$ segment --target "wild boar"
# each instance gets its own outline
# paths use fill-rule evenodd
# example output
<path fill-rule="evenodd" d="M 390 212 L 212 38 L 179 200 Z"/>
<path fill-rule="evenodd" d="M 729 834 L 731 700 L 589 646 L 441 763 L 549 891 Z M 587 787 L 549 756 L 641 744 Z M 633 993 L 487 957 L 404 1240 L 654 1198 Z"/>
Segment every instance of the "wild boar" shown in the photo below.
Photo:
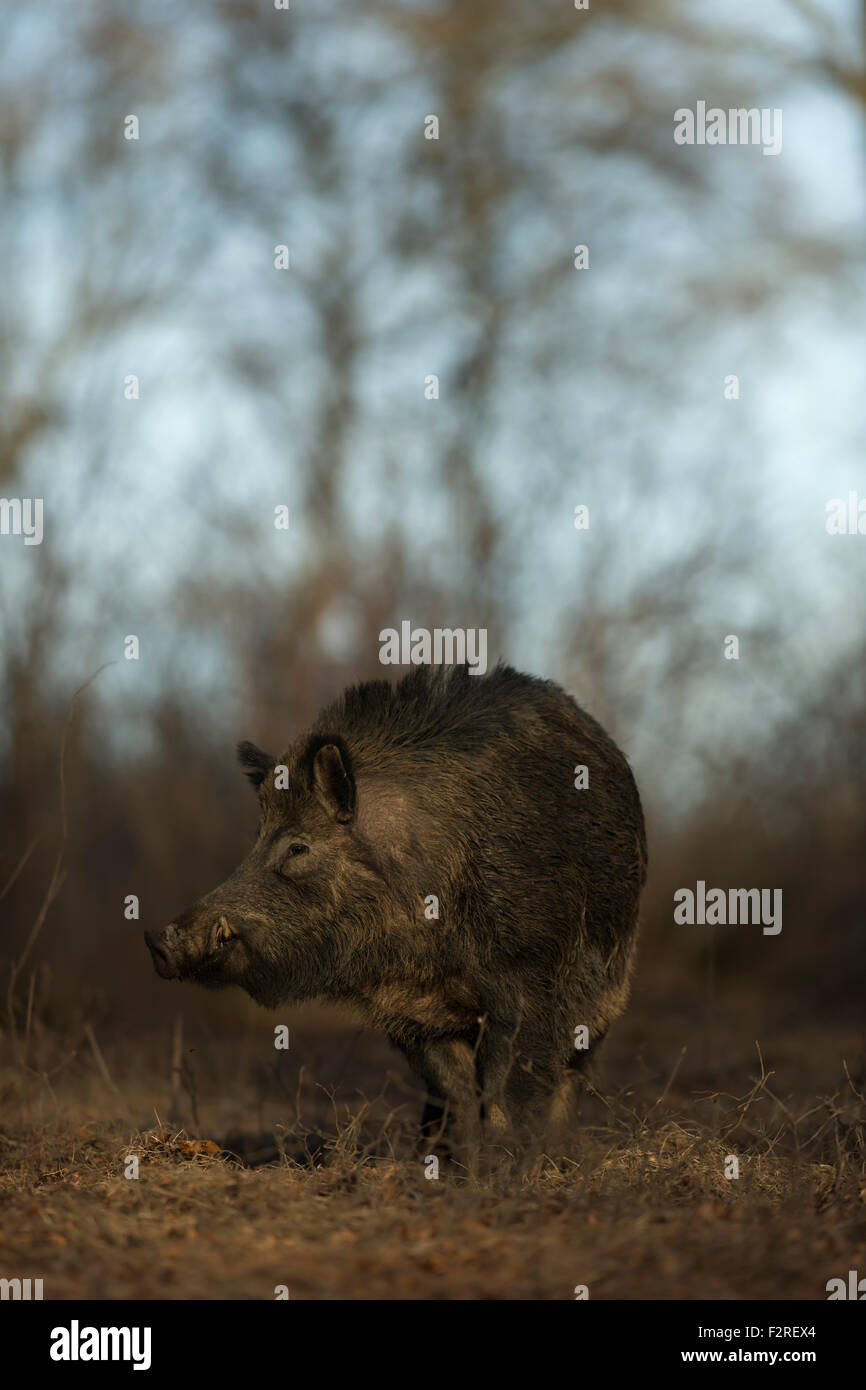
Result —
<path fill-rule="evenodd" d="M 255 847 L 230 877 L 159 933 L 144 933 L 158 974 L 214 986 L 239 985 L 266 1007 L 317 997 L 353 1006 L 402 1050 L 429 1093 L 423 1123 L 429 1132 L 445 1114 L 466 1125 L 534 1131 L 562 1107 L 570 1083 L 627 1002 L 647 860 L 644 820 L 636 784 L 626 759 L 603 729 L 558 686 L 500 665 L 484 676 L 419 666 L 395 685 L 379 680 L 348 688 L 278 760 L 247 741 L 239 745 L 239 760 L 257 791 L 261 817 Z"/>

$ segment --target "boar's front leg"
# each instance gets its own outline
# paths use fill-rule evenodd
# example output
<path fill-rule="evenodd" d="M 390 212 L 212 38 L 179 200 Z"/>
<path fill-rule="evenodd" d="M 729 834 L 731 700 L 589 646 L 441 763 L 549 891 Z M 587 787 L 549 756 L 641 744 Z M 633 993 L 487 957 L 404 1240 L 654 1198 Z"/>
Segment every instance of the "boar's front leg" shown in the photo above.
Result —
<path fill-rule="evenodd" d="M 476 1145 L 479 1139 L 480 1099 L 474 1049 L 466 1039 L 447 1037 L 421 1040 L 402 1046 L 410 1065 L 427 1087 L 428 1095 L 422 1119 L 422 1133 L 427 1137 L 434 1138 L 453 1132 L 458 1144 Z"/>
<path fill-rule="evenodd" d="M 486 1015 L 481 1018 L 481 1031 L 477 1047 L 477 1065 L 481 1096 L 481 1111 L 485 1134 L 488 1139 L 501 1138 L 510 1127 L 509 1116 L 510 1110 L 506 1095 L 508 1078 L 514 1062 L 514 1033 L 491 1022 L 490 1017 Z"/>

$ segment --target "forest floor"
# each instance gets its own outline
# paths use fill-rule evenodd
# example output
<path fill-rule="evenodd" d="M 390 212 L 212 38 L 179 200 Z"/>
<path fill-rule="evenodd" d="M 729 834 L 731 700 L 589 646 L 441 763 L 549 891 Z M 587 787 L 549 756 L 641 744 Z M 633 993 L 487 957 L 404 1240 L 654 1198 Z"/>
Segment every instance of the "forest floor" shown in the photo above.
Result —
<path fill-rule="evenodd" d="M 52 1069 L 43 1058 L 0 1073 L 0 1277 L 42 1278 L 45 1299 L 271 1299 L 286 1294 L 293 1299 L 825 1299 L 827 1281 L 866 1267 L 866 1106 L 856 1037 L 799 1037 L 792 1049 L 777 1048 L 776 1067 L 753 1045 L 731 1053 L 723 1067 L 694 1058 L 673 1021 L 659 1041 L 655 1065 L 631 1049 L 638 1041 L 625 1023 L 596 1094 L 583 1097 L 575 1133 L 551 1151 L 520 1159 L 501 1152 L 484 1173 L 445 1163 L 434 1178 L 414 1135 L 421 1099 L 385 1042 L 312 1010 L 292 1033 L 292 1051 L 261 1061 L 242 1043 L 174 1047 L 176 1067 L 148 1072 L 147 1048 L 103 1050 L 86 1028 L 79 1049 Z"/>

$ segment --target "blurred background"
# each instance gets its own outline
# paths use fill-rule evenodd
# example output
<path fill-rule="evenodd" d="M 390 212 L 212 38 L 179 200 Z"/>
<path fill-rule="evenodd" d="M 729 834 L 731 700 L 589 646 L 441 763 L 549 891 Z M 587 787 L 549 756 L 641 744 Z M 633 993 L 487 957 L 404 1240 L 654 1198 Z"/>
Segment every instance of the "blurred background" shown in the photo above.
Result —
<path fill-rule="evenodd" d="M 389 625 L 487 627 L 490 655 L 561 683 L 611 730 L 633 762 L 649 820 L 651 873 L 634 1003 L 611 1041 L 611 1067 L 627 1078 L 637 1053 L 663 1068 L 685 1046 L 696 1078 L 749 1064 L 756 1039 L 787 1076 L 834 1080 L 844 1048 L 862 1044 L 866 951 L 866 720 L 864 716 L 866 537 L 827 534 L 826 502 L 866 488 L 864 461 L 865 6 L 861 0 L 767 0 L 760 6 L 676 0 L 594 0 L 585 12 L 561 0 L 455 0 L 273 6 L 263 0 L 111 1 L 27 6 L 0 0 L 5 45 L 0 64 L 0 496 L 44 498 L 44 543 L 0 536 L 0 949 L 4 970 L 4 1036 L 27 1037 L 32 1065 L 49 1072 L 51 1037 L 97 1037 L 121 1080 L 150 1046 L 168 1049 L 179 1016 L 196 1046 L 272 1037 L 273 1021 L 244 999 L 159 982 L 140 938 L 214 885 L 246 852 L 256 815 L 233 752 L 242 737 L 276 752 L 346 683 L 380 675 L 378 631 Z M 700 879 L 713 886 L 783 888 L 784 929 L 674 927 L 673 892 Z M 707 105 L 782 109 L 783 147 L 675 145 L 674 111 Z M 293 1054 L 341 1085 L 384 1047 L 329 1010 L 303 1010 Z M 71 694 L 109 662 L 77 700 L 60 760 Z M 576 506 L 589 507 L 589 530 L 574 529 Z M 740 660 L 724 659 L 727 636 L 739 637 Z M 139 638 L 139 660 L 124 659 L 127 636 Z M 140 898 L 139 920 L 123 915 L 130 894 Z"/>

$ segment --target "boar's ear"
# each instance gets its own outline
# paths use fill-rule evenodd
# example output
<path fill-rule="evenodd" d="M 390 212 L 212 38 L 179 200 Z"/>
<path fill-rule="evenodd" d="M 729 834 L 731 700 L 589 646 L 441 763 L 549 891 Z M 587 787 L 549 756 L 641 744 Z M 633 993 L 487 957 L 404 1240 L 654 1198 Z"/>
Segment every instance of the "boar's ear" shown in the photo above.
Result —
<path fill-rule="evenodd" d="M 237 751 L 238 759 L 247 776 L 254 786 L 258 789 L 275 764 L 275 760 L 269 755 L 249 741 L 243 741 L 238 746 Z"/>
<path fill-rule="evenodd" d="M 352 819 L 355 811 L 355 785 L 351 770 L 351 762 L 344 741 L 325 736 L 316 739 L 308 751 L 312 769 L 312 788 L 319 799 L 338 822 L 345 823 Z"/>

